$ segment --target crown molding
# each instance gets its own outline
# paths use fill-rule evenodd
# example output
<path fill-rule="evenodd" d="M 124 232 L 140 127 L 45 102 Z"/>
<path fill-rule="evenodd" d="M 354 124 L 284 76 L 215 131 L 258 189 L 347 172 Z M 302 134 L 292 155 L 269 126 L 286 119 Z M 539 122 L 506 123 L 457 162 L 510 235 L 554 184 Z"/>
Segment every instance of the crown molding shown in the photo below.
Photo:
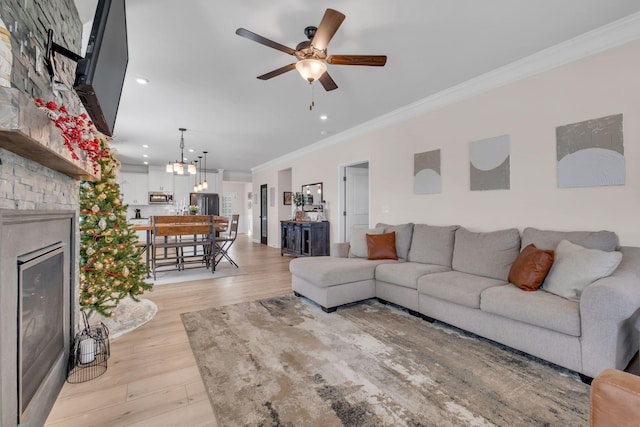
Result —
<path fill-rule="evenodd" d="M 640 39 L 640 11 L 631 15 L 548 48 L 504 66 L 488 72 L 368 121 L 335 135 L 252 168 L 252 174 L 290 161 L 301 156 L 380 129 L 492 90 L 533 76 L 621 45 Z"/>

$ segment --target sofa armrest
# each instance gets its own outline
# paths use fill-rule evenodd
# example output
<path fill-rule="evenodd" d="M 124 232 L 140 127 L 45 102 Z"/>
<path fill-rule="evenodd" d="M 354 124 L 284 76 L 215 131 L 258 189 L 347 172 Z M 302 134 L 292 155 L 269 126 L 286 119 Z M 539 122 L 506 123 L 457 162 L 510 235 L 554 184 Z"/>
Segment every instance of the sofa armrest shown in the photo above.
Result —
<path fill-rule="evenodd" d="M 345 258 L 347 258 L 349 253 L 350 246 L 349 242 L 340 242 L 336 243 L 332 243 L 330 247 L 330 255 L 334 257 Z"/>
<path fill-rule="evenodd" d="M 592 383 L 590 401 L 590 427 L 614 426 L 618 427 L 637 426 L 640 419 L 640 377 L 623 371 L 608 369 L 597 376 Z"/>
<path fill-rule="evenodd" d="M 634 327 L 634 323 L 640 311 L 640 248 L 634 248 L 622 247 L 623 258 L 621 264 L 611 276 L 598 280 L 590 285 L 583 291 L 580 302 L 580 310 L 582 334 L 583 373 L 593 377 L 597 375 L 606 368 L 624 369 L 631 358 L 638 349 L 638 335 Z"/>

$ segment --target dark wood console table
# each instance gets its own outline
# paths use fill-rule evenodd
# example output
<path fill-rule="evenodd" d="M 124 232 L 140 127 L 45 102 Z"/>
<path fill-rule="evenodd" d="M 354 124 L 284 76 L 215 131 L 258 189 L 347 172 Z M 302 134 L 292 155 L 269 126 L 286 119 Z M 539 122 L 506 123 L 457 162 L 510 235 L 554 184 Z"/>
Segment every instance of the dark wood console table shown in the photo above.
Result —
<path fill-rule="evenodd" d="M 287 254 L 299 257 L 306 256 L 328 256 L 330 249 L 330 225 L 328 221 L 319 222 L 297 221 L 281 221 L 281 256 Z"/>

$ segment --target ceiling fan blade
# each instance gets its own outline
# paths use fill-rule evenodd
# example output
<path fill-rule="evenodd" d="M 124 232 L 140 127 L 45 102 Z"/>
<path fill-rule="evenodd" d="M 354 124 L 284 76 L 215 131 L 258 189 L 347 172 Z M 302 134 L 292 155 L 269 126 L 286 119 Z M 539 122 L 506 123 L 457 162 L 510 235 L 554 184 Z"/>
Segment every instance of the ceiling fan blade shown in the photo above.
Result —
<path fill-rule="evenodd" d="M 326 57 L 326 62 L 330 64 L 337 65 L 353 65 L 376 66 L 385 66 L 387 58 L 386 55 L 334 55 Z"/>
<path fill-rule="evenodd" d="M 235 31 L 237 35 L 247 38 L 256 42 L 264 45 L 281 51 L 291 55 L 295 55 L 295 50 L 279 43 L 275 42 L 257 34 L 243 28 L 239 28 Z"/>
<path fill-rule="evenodd" d="M 326 91 L 330 91 L 338 88 L 337 84 L 335 82 L 331 77 L 328 72 L 325 71 L 318 80 L 319 80 L 322 85 Z"/>
<path fill-rule="evenodd" d="M 294 63 L 287 65 L 275 70 L 257 77 L 259 79 L 263 80 L 267 80 L 292 70 L 295 69 L 295 63 Z"/>
<path fill-rule="evenodd" d="M 345 18 L 345 15 L 333 9 L 327 9 L 321 21 L 311 42 L 311 45 L 318 50 L 325 50 L 328 44 L 338 29 Z"/>

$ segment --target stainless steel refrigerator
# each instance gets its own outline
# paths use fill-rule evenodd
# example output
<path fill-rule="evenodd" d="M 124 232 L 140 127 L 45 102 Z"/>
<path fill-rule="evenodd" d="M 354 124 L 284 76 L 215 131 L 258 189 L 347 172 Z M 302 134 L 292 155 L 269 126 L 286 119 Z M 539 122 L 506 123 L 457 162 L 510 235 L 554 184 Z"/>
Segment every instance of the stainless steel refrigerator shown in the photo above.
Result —
<path fill-rule="evenodd" d="M 219 197 L 217 193 L 190 193 L 190 205 L 198 205 L 198 214 L 203 215 L 219 215 L 220 209 L 219 201 Z"/>

